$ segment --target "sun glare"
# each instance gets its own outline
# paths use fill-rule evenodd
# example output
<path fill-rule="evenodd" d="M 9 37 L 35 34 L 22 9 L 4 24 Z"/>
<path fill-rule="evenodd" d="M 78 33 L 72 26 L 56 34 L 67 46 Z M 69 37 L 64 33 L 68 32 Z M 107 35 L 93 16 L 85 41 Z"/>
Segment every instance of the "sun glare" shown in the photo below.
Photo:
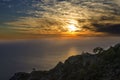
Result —
<path fill-rule="evenodd" d="M 76 28 L 75 25 L 72 24 L 68 26 L 68 31 L 71 32 L 75 32 L 77 30 L 77 26 Z"/>

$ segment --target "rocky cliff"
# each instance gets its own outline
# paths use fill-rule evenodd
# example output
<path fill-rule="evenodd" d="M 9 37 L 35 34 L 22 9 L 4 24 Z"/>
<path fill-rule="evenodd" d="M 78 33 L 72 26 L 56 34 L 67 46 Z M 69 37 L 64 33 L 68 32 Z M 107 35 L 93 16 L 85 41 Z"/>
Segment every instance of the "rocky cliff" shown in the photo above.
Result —
<path fill-rule="evenodd" d="M 52 69 L 48 71 L 33 71 L 30 73 L 26 73 L 22 72 L 16 73 L 15 74 L 10 80 L 120 80 L 120 44 L 118 44 L 114 46 L 107 49 L 108 50 L 103 50 L 103 49 L 98 47 L 93 50 L 96 54 L 84 53 L 83 53 L 80 55 L 73 56 L 68 58 L 64 63 L 60 62 Z"/>

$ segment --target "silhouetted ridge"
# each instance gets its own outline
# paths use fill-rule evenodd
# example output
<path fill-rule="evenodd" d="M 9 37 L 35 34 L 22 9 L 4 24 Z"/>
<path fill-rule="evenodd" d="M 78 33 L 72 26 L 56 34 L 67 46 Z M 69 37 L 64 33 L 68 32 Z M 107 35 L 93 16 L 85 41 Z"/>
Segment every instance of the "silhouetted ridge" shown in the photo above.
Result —
<path fill-rule="evenodd" d="M 60 62 L 52 69 L 48 71 L 33 71 L 30 73 L 17 73 L 9 80 L 120 80 L 120 44 L 118 44 L 114 46 L 112 48 L 112 45 L 109 49 L 105 50 L 99 47 L 98 47 L 92 50 L 97 54 L 83 53 L 80 55 L 72 56 L 67 59 L 64 63 Z"/>

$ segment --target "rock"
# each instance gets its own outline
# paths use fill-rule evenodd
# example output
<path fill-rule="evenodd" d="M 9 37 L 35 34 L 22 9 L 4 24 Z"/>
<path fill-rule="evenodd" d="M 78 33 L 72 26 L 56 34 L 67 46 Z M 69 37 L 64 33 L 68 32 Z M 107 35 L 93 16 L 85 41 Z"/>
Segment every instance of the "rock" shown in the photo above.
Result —
<path fill-rule="evenodd" d="M 27 80 L 30 76 L 30 74 L 29 73 L 21 72 L 17 72 L 19 73 L 15 73 L 15 75 L 9 80 Z"/>

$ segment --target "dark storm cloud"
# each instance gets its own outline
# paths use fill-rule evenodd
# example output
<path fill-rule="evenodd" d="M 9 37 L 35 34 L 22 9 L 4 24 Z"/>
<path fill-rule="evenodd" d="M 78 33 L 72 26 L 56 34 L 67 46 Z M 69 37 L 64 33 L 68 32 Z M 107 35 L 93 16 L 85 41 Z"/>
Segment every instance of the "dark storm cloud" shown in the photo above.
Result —
<path fill-rule="evenodd" d="M 112 34 L 115 35 L 113 34 L 120 35 L 120 24 L 103 24 L 105 25 L 98 24 L 93 24 L 94 28 L 95 26 L 95 31 L 98 32 L 102 32 L 110 34 Z"/>

